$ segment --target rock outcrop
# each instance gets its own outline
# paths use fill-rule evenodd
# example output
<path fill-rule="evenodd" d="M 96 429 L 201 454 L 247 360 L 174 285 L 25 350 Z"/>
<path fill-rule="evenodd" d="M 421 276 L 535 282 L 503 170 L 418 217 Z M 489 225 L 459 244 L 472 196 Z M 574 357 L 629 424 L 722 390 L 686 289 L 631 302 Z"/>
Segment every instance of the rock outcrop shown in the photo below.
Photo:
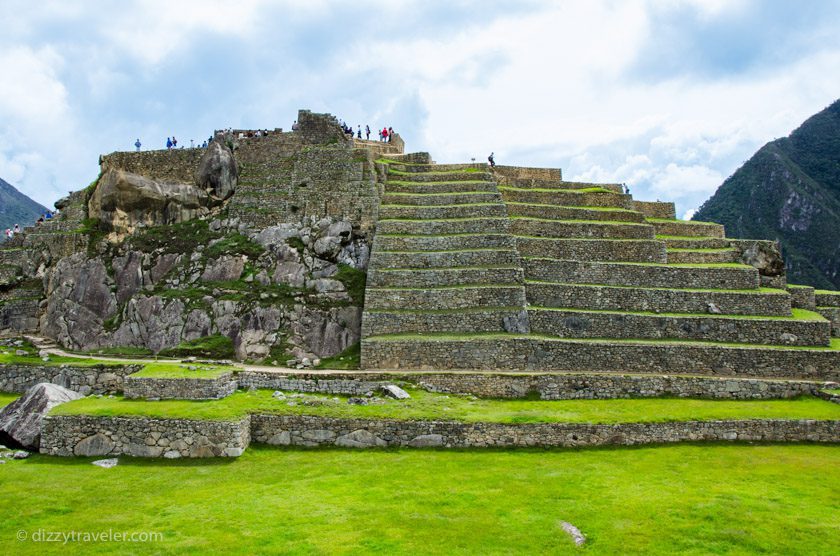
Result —
<path fill-rule="evenodd" d="M 238 168 L 233 152 L 225 145 L 221 136 L 217 135 L 216 140 L 209 144 L 200 162 L 196 175 L 196 183 L 199 188 L 206 192 L 212 204 L 216 205 L 221 203 L 233 195 L 236 189 L 238 178 Z"/>
<path fill-rule="evenodd" d="M 51 383 L 40 383 L 29 389 L 24 396 L 13 402 L 0 411 L 0 444 L 13 444 L 28 449 L 37 450 L 40 444 L 41 424 L 44 417 L 57 405 L 84 397 L 79 393 Z"/>

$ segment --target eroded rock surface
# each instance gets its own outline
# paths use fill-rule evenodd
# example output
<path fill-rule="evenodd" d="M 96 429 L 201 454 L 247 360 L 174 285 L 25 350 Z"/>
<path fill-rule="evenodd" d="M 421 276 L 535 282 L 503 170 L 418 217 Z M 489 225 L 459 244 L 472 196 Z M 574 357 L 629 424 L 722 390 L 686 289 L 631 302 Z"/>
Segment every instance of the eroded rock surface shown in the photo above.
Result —
<path fill-rule="evenodd" d="M 51 383 L 40 383 L 29 389 L 25 395 L 11 403 L 0 411 L 0 443 L 7 444 L 14 444 L 27 449 L 36 450 L 40 447 L 41 423 L 44 417 L 57 405 L 84 397 L 79 393 Z"/>

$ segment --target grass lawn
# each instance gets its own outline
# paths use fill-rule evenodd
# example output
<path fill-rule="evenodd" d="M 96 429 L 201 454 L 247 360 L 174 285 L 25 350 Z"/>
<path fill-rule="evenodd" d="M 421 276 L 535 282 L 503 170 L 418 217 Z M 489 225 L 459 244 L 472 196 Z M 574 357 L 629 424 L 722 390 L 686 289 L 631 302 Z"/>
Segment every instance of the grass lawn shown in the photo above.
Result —
<path fill-rule="evenodd" d="M 12 402 L 21 395 L 13 393 L 8 393 L 0 392 L 0 408 L 4 407 Z"/>
<path fill-rule="evenodd" d="M 133 374 L 132 377 L 157 378 L 181 378 L 214 379 L 224 374 L 237 370 L 237 368 L 232 366 L 223 366 L 192 363 L 158 362 L 146 364 L 139 372 Z"/>
<path fill-rule="evenodd" d="M 4 464 L 0 473 L 0 497 L 7 502 L 0 525 L 0 554 L 113 553 L 290 554 L 536 554 L 579 553 L 558 525 L 563 520 L 577 525 L 589 538 L 584 552 L 595 554 L 840 554 L 840 447 L 808 445 L 723 445 L 711 444 L 609 449 L 534 451 L 288 450 L 264 447 L 251 448 L 238 459 L 221 461 L 145 460 L 121 457 L 119 466 L 105 470 L 89 464 L 92 458 L 68 459 L 40 456 Z M 163 533 L 163 541 L 147 543 L 38 543 L 16 540 L 20 530 L 30 534 L 39 531 L 114 531 Z"/>
<path fill-rule="evenodd" d="M 428 419 L 473 422 L 529 423 L 536 422 L 607 423 L 630 422 L 654 422 L 727 419 L 840 419 L 840 405 L 817 398 L 808 397 L 791 400 L 764 400 L 734 401 L 664 398 L 644 399 L 572 400 L 559 401 L 475 399 L 467 396 L 445 395 L 410 389 L 412 399 L 399 401 L 387 399 L 380 404 L 361 406 L 348 404 L 345 397 L 335 398 L 323 395 L 308 395 L 300 399 L 274 400 L 271 390 L 239 392 L 221 400 L 203 401 L 165 400 L 160 401 L 128 400 L 123 398 L 91 397 L 63 404 L 53 410 L 52 415 L 83 414 L 107 416 L 144 416 L 207 419 L 232 419 L 251 413 L 277 413 L 315 415 L 345 418 L 380 418 L 419 420 Z M 300 400 L 310 400 L 321 405 L 303 405 Z M 296 405 L 287 405 L 292 400 Z"/>

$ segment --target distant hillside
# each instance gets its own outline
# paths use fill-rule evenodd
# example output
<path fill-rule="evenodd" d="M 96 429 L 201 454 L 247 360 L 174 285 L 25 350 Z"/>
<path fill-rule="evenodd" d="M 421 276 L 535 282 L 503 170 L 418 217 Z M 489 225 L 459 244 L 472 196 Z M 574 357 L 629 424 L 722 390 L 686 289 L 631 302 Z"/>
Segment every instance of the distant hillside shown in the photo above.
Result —
<path fill-rule="evenodd" d="M 33 223 L 48 209 L 26 196 L 4 180 L 0 179 L 0 233 L 5 232 L 6 228 L 12 228 L 15 224 L 19 224 L 22 228 Z M 0 241 L 5 240 L 5 235 L 0 235 Z"/>
<path fill-rule="evenodd" d="M 806 121 L 788 137 L 768 143 L 721 185 L 714 195 L 695 213 L 694 220 L 724 223 L 728 237 L 780 240 L 786 260 L 789 282 L 812 285 L 819 288 L 840 289 L 840 99 Z"/>

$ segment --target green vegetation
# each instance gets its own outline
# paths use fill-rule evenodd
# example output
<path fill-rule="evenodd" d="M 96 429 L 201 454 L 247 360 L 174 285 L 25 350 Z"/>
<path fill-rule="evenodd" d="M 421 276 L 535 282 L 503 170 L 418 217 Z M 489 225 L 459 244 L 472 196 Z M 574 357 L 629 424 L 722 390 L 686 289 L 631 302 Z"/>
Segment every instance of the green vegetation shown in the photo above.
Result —
<path fill-rule="evenodd" d="M 211 365 L 196 363 L 197 364 L 183 363 L 169 363 L 161 362 L 159 363 L 151 363 L 144 366 L 142 370 L 132 375 L 133 377 L 154 378 L 190 378 L 213 379 L 236 369 L 230 366 Z"/>
<path fill-rule="evenodd" d="M 290 237 L 286 240 L 286 244 L 302 253 L 306 250 L 306 246 L 302 239 L 297 236 Z"/>
<path fill-rule="evenodd" d="M 824 390 L 824 391 L 834 395 L 840 395 L 840 388 L 836 388 L 838 389 L 830 389 Z"/>
<path fill-rule="evenodd" d="M 137 416 L 226 420 L 256 413 L 314 415 L 331 417 L 415 420 L 449 420 L 467 422 L 525 423 L 540 422 L 559 422 L 604 424 L 628 422 L 660 422 L 729 419 L 840 419 L 840 405 L 810 397 L 791 400 L 758 400 L 742 401 L 657 398 L 652 399 L 566 400 L 562 401 L 477 399 L 470 396 L 444 395 L 408 388 L 412 398 L 407 400 L 382 399 L 382 403 L 362 406 L 347 403 L 345 399 L 319 395 L 306 396 L 313 403 L 292 405 L 273 399 L 271 389 L 237 393 L 221 400 L 205 401 L 166 400 L 153 402 L 118 398 L 87 398 L 60 405 L 51 414 L 58 415 Z"/>
<path fill-rule="evenodd" d="M 341 282 L 345 287 L 354 304 L 360 306 L 364 305 L 366 281 L 367 275 L 365 271 L 342 263 L 338 265 L 338 269 L 333 278 Z"/>
<path fill-rule="evenodd" d="M 221 237 L 220 233 L 211 231 L 206 220 L 196 219 L 174 224 L 147 228 L 131 236 L 128 240 L 134 248 L 148 253 L 159 249 L 164 253 L 192 253 L 197 247 L 206 245 L 212 240 Z"/>
<path fill-rule="evenodd" d="M 319 369 L 342 370 L 358 370 L 360 367 L 361 345 L 359 341 L 335 356 L 323 358 L 315 368 Z"/>
<path fill-rule="evenodd" d="M 85 358 L 50 355 L 48 361 L 44 361 L 34 353 L 24 356 L 15 355 L 15 350 L 11 349 L 8 353 L 4 353 L 0 352 L 0 364 L 16 364 L 27 365 L 50 366 L 70 365 L 76 367 L 105 366 L 117 366 L 121 364 L 120 362 Z"/>
<path fill-rule="evenodd" d="M 767 143 L 722 184 L 715 194 L 699 209 L 694 218 L 724 223 L 730 237 L 776 240 L 781 242 L 788 278 L 793 281 L 821 288 L 840 289 L 840 276 L 836 272 L 840 259 L 837 248 L 840 226 L 840 166 L 837 155 L 840 150 L 840 100 L 805 121 L 791 136 Z"/>
<path fill-rule="evenodd" d="M 234 233 L 228 235 L 214 243 L 206 250 L 205 255 L 209 258 L 217 258 L 223 255 L 227 255 L 238 254 L 245 255 L 252 259 L 256 259 L 266 251 L 263 247 L 240 233 Z"/>
<path fill-rule="evenodd" d="M 288 450 L 254 446 L 237 459 L 222 461 L 155 460 L 121 457 L 118 467 L 106 471 L 90 464 L 92 458 L 70 459 L 36 455 L 25 461 L 8 461 L 0 475 L 0 495 L 5 500 L 24 500 L 0 522 L 0 553 L 24 555 L 66 554 L 68 545 L 16 540 L 17 531 L 149 531 L 163 533 L 162 541 L 143 543 L 87 543 L 76 547 L 90 553 L 170 554 L 174 553 L 309 554 L 581 554 L 560 528 L 560 521 L 572 522 L 589 537 L 584 552 L 595 554 L 835 554 L 840 552 L 836 486 L 840 480 L 840 450 L 832 446 L 796 445 L 716 445 L 643 446 L 625 449 L 485 451 L 379 450 Z M 49 488 L 31 488 L 48 480 Z"/>
<path fill-rule="evenodd" d="M 754 289 L 740 289 L 742 290 L 730 289 L 700 288 L 672 288 L 637 286 L 595 284 L 573 283 L 572 284 L 566 283 L 550 282 L 535 280 L 525 280 L 526 283 L 554 285 L 577 286 L 603 288 L 621 288 L 651 290 L 673 291 L 696 292 L 698 293 L 703 292 L 712 293 L 716 292 L 729 293 L 777 295 L 789 295 L 786 291 L 773 288 L 766 288 L 762 287 Z"/>
<path fill-rule="evenodd" d="M 215 335 L 181 343 L 173 348 L 166 349 L 160 352 L 161 356 L 180 357 L 187 357 L 191 356 L 215 358 L 218 359 L 229 359 L 235 357 L 234 348 L 232 340 L 228 337 L 223 335 Z"/>
<path fill-rule="evenodd" d="M 4 407 L 11 403 L 19 397 L 19 394 L 0 392 L 0 408 Z"/>
<path fill-rule="evenodd" d="M 508 186 L 500 186 L 497 188 L 501 191 L 529 192 L 555 193 L 572 194 L 605 193 L 613 195 L 619 195 L 619 194 L 611 190 L 596 186 L 588 188 L 578 189 L 541 188 L 523 188 Z"/>

